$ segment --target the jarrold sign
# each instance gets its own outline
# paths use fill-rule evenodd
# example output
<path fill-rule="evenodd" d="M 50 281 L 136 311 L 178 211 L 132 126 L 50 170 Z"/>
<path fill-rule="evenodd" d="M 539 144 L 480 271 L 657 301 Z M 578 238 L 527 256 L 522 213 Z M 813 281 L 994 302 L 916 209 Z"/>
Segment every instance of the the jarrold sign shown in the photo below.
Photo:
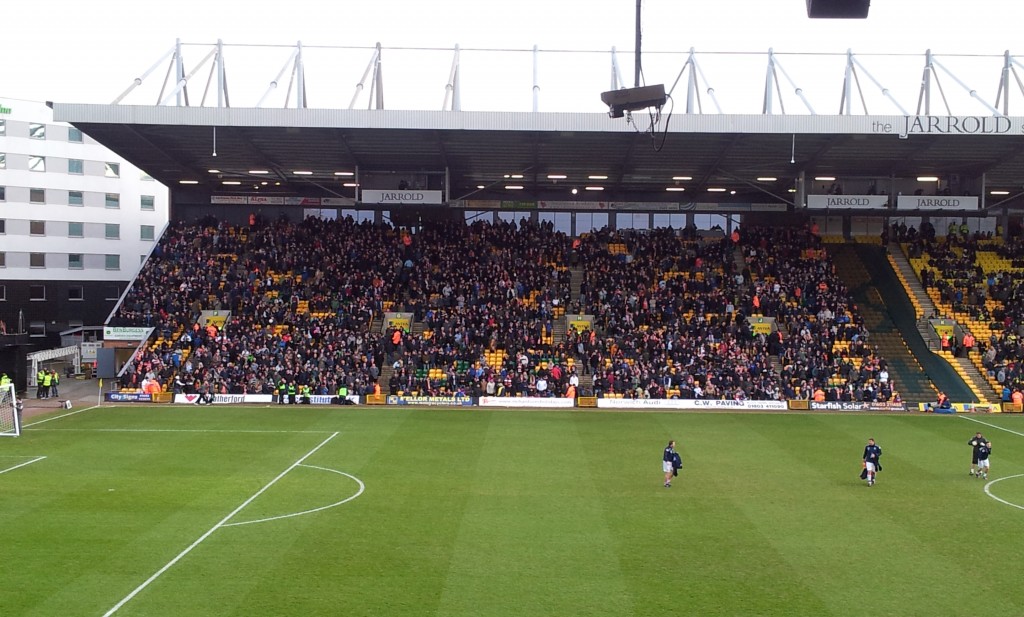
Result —
<path fill-rule="evenodd" d="M 811 209 L 882 209 L 887 208 L 888 202 L 888 197 L 883 195 L 807 195 L 807 207 Z"/>
<path fill-rule="evenodd" d="M 437 205 L 442 203 L 442 192 L 438 190 L 378 190 L 366 189 L 361 192 L 361 202 L 368 204 L 424 204 Z"/>
<path fill-rule="evenodd" d="M 983 117 L 969 116 L 905 116 L 903 129 L 899 132 L 901 136 L 920 134 L 940 135 L 953 134 L 968 134 L 972 135 L 1022 133 L 1022 127 L 1018 126 L 1015 132 L 1011 118 L 1003 116 L 987 116 Z"/>

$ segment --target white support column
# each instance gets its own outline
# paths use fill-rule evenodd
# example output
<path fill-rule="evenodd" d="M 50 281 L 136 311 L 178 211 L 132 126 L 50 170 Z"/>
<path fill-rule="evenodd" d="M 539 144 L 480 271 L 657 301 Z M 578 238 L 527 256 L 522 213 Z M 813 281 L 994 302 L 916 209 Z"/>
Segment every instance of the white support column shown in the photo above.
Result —
<path fill-rule="evenodd" d="M 539 94 L 540 88 L 538 80 L 538 70 L 539 60 L 538 47 L 535 43 L 533 47 L 533 75 L 532 98 L 532 111 L 535 113 L 539 111 Z"/>
<path fill-rule="evenodd" d="M 614 45 L 611 49 L 611 81 L 610 90 L 616 90 L 620 89 L 622 82 L 617 59 L 616 47 L 615 49 Z"/>
<path fill-rule="evenodd" d="M 376 45 L 377 50 L 374 77 L 375 101 L 375 109 L 382 110 L 384 109 L 383 87 L 382 64 L 381 44 L 378 42 Z"/>
<path fill-rule="evenodd" d="M 117 105 L 130 93 L 136 88 L 141 85 L 146 78 L 159 66 L 166 60 L 174 54 L 177 48 L 173 47 L 166 52 L 147 70 L 139 77 L 135 78 L 129 87 L 110 104 Z"/>
<path fill-rule="evenodd" d="M 923 104 L 923 115 L 930 115 L 931 83 L 932 71 L 933 73 L 931 49 L 925 51 L 925 64 L 921 81 L 921 88 L 919 92 L 919 97 L 917 109 L 917 115 L 922 115 L 922 102 Z"/>
<path fill-rule="evenodd" d="M 762 114 L 773 115 L 773 92 L 775 84 L 774 81 L 774 57 L 773 48 L 768 49 L 768 64 L 766 70 L 766 75 L 764 95 L 762 110 Z"/>
<path fill-rule="evenodd" d="M 364 88 L 364 84 L 374 68 L 376 64 L 379 52 L 379 45 L 374 51 L 368 64 L 359 82 L 357 83 L 355 91 L 349 105 L 348 109 L 353 109 L 358 99 Z"/>
<path fill-rule="evenodd" d="M 457 86 L 460 61 L 460 49 L 457 43 L 454 48 L 454 52 L 448 80 L 445 86 L 445 95 L 442 107 L 442 111 L 460 111 L 460 105 L 455 101 L 458 97 Z"/>
<path fill-rule="evenodd" d="M 306 96 L 305 87 L 304 68 L 302 52 L 302 44 L 300 40 L 297 43 L 296 67 L 297 75 L 296 100 L 296 108 L 302 109 L 306 107 Z"/>
<path fill-rule="evenodd" d="M 221 39 L 217 39 L 216 67 L 217 81 L 217 107 L 219 108 L 224 107 L 225 103 L 224 96 L 225 76 L 223 50 L 223 44 Z"/>
<path fill-rule="evenodd" d="M 256 105 L 257 108 L 262 107 L 263 103 L 272 92 L 277 89 L 279 83 L 284 73 L 294 62 L 299 51 L 296 48 L 275 77 L 270 83 L 266 91 Z"/>

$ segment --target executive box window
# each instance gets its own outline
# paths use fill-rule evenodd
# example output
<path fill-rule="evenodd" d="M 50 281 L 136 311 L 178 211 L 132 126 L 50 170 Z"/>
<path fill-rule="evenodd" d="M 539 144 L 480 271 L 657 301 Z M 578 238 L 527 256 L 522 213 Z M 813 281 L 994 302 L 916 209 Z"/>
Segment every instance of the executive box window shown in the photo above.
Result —
<path fill-rule="evenodd" d="M 154 226 L 150 225 L 140 225 L 140 240 L 145 241 L 150 241 L 154 240 L 155 232 Z"/>
<path fill-rule="evenodd" d="M 46 232 L 46 221 L 34 221 L 30 221 L 30 235 L 35 236 L 45 236 Z"/>
<path fill-rule="evenodd" d="M 83 136 L 82 131 L 78 129 L 73 127 L 69 127 L 68 132 L 68 141 L 74 143 L 83 143 Z"/>
<path fill-rule="evenodd" d="M 34 253 L 30 253 L 30 268 L 46 268 L 46 262 L 45 253 L 36 253 L 32 252 Z"/>
<path fill-rule="evenodd" d="M 106 193 L 105 196 L 105 207 L 109 209 L 119 209 L 120 205 L 120 198 L 119 194 Z"/>
<path fill-rule="evenodd" d="M 29 337 L 44 337 L 46 333 L 45 328 L 46 326 L 45 321 L 31 321 L 29 325 Z"/>
<path fill-rule="evenodd" d="M 33 139 L 37 139 L 41 140 L 45 139 L 46 131 L 46 125 L 41 123 L 30 123 L 29 128 L 29 137 Z"/>
<path fill-rule="evenodd" d="M 30 188 L 30 203 L 42 204 L 46 203 L 45 194 L 45 189 L 39 188 Z"/>
<path fill-rule="evenodd" d="M 6 286 L 4 285 L 0 285 L 0 301 L 6 301 Z"/>
<path fill-rule="evenodd" d="M 73 174 L 80 175 L 84 173 L 84 164 L 83 160 L 79 159 L 68 159 L 68 173 Z"/>
<path fill-rule="evenodd" d="M 83 255 L 81 254 L 68 254 L 68 269 L 76 270 L 80 270 L 84 268 Z"/>
<path fill-rule="evenodd" d="M 120 270 L 120 255 L 115 254 L 113 255 L 107 254 L 109 255 L 105 255 L 105 270 Z M 117 299 L 116 295 L 113 299 Z"/>
<path fill-rule="evenodd" d="M 46 172 L 46 158 L 42 156 L 29 156 L 29 170 L 35 172 Z"/>
<path fill-rule="evenodd" d="M 80 301 L 84 300 L 84 291 L 83 286 L 79 285 L 73 285 L 68 288 L 68 301 Z"/>
<path fill-rule="evenodd" d="M 0 186 L 0 201 L 6 201 L 6 187 L 4 186 Z"/>
<path fill-rule="evenodd" d="M 6 253 L 2 251 L 0 251 L 0 267 L 6 267 Z"/>
<path fill-rule="evenodd" d="M 120 167 L 119 163 L 106 162 L 105 165 L 105 176 L 112 178 L 120 178 Z"/>
<path fill-rule="evenodd" d="M 46 287 L 43 285 L 29 285 L 29 299 L 32 301 L 46 301 Z"/>
<path fill-rule="evenodd" d="M 106 223 L 105 226 L 105 238 L 108 239 L 115 239 L 115 240 L 120 238 L 120 228 L 119 224 L 113 223 Z"/>
<path fill-rule="evenodd" d="M 6 169 L 6 153 L 0 153 L 0 169 Z"/>
<path fill-rule="evenodd" d="M 68 222 L 68 237 L 75 238 L 80 238 L 84 237 L 84 222 Z"/>
<path fill-rule="evenodd" d="M 68 201 L 69 205 L 74 206 L 83 206 L 84 202 L 83 191 L 69 191 L 68 197 Z"/>
<path fill-rule="evenodd" d="M 5 226 L 6 224 L 6 220 L 4 219 L 0 219 L 0 234 L 5 234 L 6 232 Z"/>
<path fill-rule="evenodd" d="M 151 211 L 155 210 L 155 197 L 148 195 L 140 195 L 140 202 L 141 210 L 147 211 Z"/>

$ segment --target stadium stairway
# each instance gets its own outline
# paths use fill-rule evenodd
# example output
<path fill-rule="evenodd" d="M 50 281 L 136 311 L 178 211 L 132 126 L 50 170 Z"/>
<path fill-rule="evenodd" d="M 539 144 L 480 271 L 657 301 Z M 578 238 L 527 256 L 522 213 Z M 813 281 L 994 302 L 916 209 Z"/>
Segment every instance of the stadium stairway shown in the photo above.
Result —
<path fill-rule="evenodd" d="M 934 402 L 936 387 L 944 391 L 955 402 L 978 402 L 978 398 L 969 386 L 952 366 L 930 351 L 917 328 L 917 312 L 888 259 L 885 247 L 868 244 L 842 244 L 829 246 L 839 276 L 846 282 L 871 334 L 870 341 L 872 345 L 878 345 L 880 354 L 888 361 L 891 376 L 906 402 Z M 887 295 L 882 297 L 881 289 L 887 290 Z"/>
<path fill-rule="evenodd" d="M 571 280 L 570 284 L 571 292 L 570 303 L 577 303 L 580 299 L 581 286 L 584 279 L 584 270 L 579 267 L 573 267 L 570 269 L 571 275 Z"/>

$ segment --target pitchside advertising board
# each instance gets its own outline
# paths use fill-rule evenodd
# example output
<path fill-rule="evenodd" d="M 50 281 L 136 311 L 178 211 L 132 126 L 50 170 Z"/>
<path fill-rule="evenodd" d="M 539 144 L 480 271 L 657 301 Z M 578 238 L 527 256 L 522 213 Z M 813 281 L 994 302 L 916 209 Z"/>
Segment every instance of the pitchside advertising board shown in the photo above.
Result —
<path fill-rule="evenodd" d="M 789 405 L 784 401 L 751 401 L 688 399 L 616 399 L 602 398 L 597 400 L 598 408 L 611 409 L 720 409 L 743 410 L 787 410 Z"/>
<path fill-rule="evenodd" d="M 412 396 L 390 395 L 387 398 L 387 405 L 416 406 L 473 406 L 473 401 L 472 397 L 464 396 Z"/>

